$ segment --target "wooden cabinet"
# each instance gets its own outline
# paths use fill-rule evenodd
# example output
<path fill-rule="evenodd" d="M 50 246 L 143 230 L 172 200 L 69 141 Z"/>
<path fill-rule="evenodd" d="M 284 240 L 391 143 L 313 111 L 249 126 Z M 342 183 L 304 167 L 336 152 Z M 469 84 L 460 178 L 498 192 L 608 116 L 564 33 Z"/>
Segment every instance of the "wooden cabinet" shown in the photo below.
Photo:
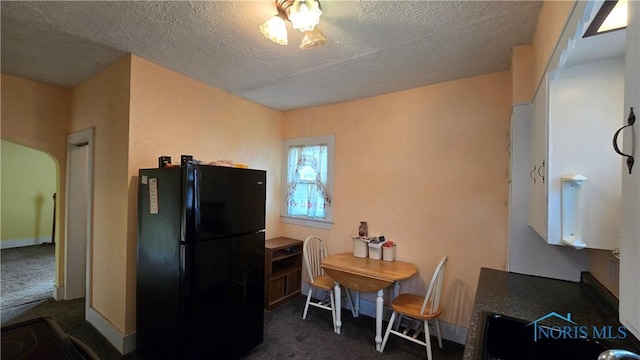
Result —
<path fill-rule="evenodd" d="M 264 303 L 266 309 L 271 309 L 293 298 L 301 293 L 301 283 L 303 247 L 303 241 L 282 237 L 270 239 L 265 242 L 265 280 Z"/>

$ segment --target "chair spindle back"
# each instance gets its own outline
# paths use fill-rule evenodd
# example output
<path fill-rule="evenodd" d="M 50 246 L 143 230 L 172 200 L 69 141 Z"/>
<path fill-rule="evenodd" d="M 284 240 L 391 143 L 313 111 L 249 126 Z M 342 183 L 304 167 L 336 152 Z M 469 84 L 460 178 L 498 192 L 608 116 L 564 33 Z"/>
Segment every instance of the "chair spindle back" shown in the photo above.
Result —
<path fill-rule="evenodd" d="M 433 275 L 430 283 L 424 300 L 421 309 L 421 314 L 424 314 L 428 304 L 431 303 L 431 305 L 429 308 L 429 315 L 437 312 L 439 308 L 439 304 L 445 270 L 445 268 L 447 261 L 447 256 L 444 256 L 439 263 Z"/>
<path fill-rule="evenodd" d="M 310 236 L 304 241 L 303 248 L 304 259 L 309 276 L 309 280 L 312 281 L 316 278 L 324 274 L 324 271 L 320 265 L 322 261 L 328 254 L 327 246 L 321 238 L 317 236 Z"/>

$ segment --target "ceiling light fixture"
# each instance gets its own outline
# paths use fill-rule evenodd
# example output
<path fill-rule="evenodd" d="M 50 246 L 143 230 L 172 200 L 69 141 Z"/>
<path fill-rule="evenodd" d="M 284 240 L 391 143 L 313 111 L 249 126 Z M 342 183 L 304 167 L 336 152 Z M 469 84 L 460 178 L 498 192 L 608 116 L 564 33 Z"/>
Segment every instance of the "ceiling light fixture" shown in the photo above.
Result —
<path fill-rule="evenodd" d="M 263 24 L 259 27 L 264 36 L 273 41 L 281 45 L 288 45 L 288 35 L 285 22 L 286 19 L 291 22 L 293 28 L 301 31 L 303 36 L 300 49 L 308 49 L 322 45 L 326 43 L 327 39 L 317 27 L 322 13 L 319 0 L 275 0 L 277 14 Z"/>
<path fill-rule="evenodd" d="M 583 37 L 587 37 L 626 28 L 627 24 L 627 0 L 605 0 L 602 6 L 585 32 Z"/>

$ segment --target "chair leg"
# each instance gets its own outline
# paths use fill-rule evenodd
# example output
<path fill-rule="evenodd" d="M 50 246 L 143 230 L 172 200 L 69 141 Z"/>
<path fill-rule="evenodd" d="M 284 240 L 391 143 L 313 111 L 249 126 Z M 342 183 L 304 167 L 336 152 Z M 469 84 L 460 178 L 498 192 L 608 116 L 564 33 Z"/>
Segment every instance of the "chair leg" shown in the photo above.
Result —
<path fill-rule="evenodd" d="M 389 322 L 389 323 L 385 332 L 382 343 L 380 349 L 381 354 L 383 352 L 389 336 L 390 334 L 391 329 L 393 326 L 395 318 L 397 313 L 394 311 L 391 316 Z"/>
<path fill-rule="evenodd" d="M 399 329 L 399 327 L 402 321 L 403 316 L 402 314 L 398 314 L 398 315 L 394 328 L 395 331 L 398 331 Z"/>
<path fill-rule="evenodd" d="M 436 329 L 437 334 L 438 342 L 440 348 L 443 348 L 441 333 L 440 325 L 438 319 L 435 319 Z"/>
<path fill-rule="evenodd" d="M 306 319 L 307 314 L 308 310 L 312 295 L 313 288 L 311 287 L 310 286 L 308 293 L 303 314 L 303 319 Z"/>
<path fill-rule="evenodd" d="M 431 342 L 429 328 L 427 320 L 424 320 L 424 329 L 426 346 L 427 356 L 428 360 L 432 360 Z"/>
<path fill-rule="evenodd" d="M 413 338 L 416 339 L 417 339 L 419 335 L 422 331 L 423 330 L 424 322 L 418 322 L 420 321 L 416 322 L 417 327 L 416 328 L 414 332 Z"/>

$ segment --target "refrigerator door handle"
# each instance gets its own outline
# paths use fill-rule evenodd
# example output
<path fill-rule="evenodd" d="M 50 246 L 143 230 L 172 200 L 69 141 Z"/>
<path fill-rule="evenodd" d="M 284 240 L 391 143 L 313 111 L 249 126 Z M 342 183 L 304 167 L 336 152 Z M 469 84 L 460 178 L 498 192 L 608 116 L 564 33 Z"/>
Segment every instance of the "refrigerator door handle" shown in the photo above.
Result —
<path fill-rule="evenodd" d="M 200 192 L 201 175 L 197 165 L 193 167 L 194 187 L 194 198 L 193 202 L 194 216 L 194 225 L 193 229 L 195 230 L 193 236 L 198 237 L 200 233 L 201 221 L 201 215 Z"/>
<path fill-rule="evenodd" d="M 195 194 L 195 189 L 197 185 L 196 181 L 196 166 L 187 162 L 182 168 L 182 198 L 181 221 L 181 226 L 180 241 L 192 243 L 194 241 L 198 229 L 195 224 L 199 227 L 199 220 L 194 217 L 196 216 L 195 207 L 200 205 L 199 204 L 195 205 L 198 194 Z"/>
<path fill-rule="evenodd" d="M 191 275 L 189 269 L 187 265 L 187 261 L 186 257 L 188 256 L 186 253 L 186 246 L 182 245 L 180 247 L 180 270 L 181 276 L 180 283 L 182 287 L 181 291 L 183 296 L 188 296 L 191 292 L 190 282 L 189 280 Z"/>
<path fill-rule="evenodd" d="M 191 205 L 189 199 L 191 195 L 189 191 L 190 187 L 190 182 L 188 165 L 181 168 L 181 187 L 182 195 L 181 214 L 180 241 L 185 242 L 190 234 L 187 234 L 187 230 L 190 218 L 189 213 Z"/>

